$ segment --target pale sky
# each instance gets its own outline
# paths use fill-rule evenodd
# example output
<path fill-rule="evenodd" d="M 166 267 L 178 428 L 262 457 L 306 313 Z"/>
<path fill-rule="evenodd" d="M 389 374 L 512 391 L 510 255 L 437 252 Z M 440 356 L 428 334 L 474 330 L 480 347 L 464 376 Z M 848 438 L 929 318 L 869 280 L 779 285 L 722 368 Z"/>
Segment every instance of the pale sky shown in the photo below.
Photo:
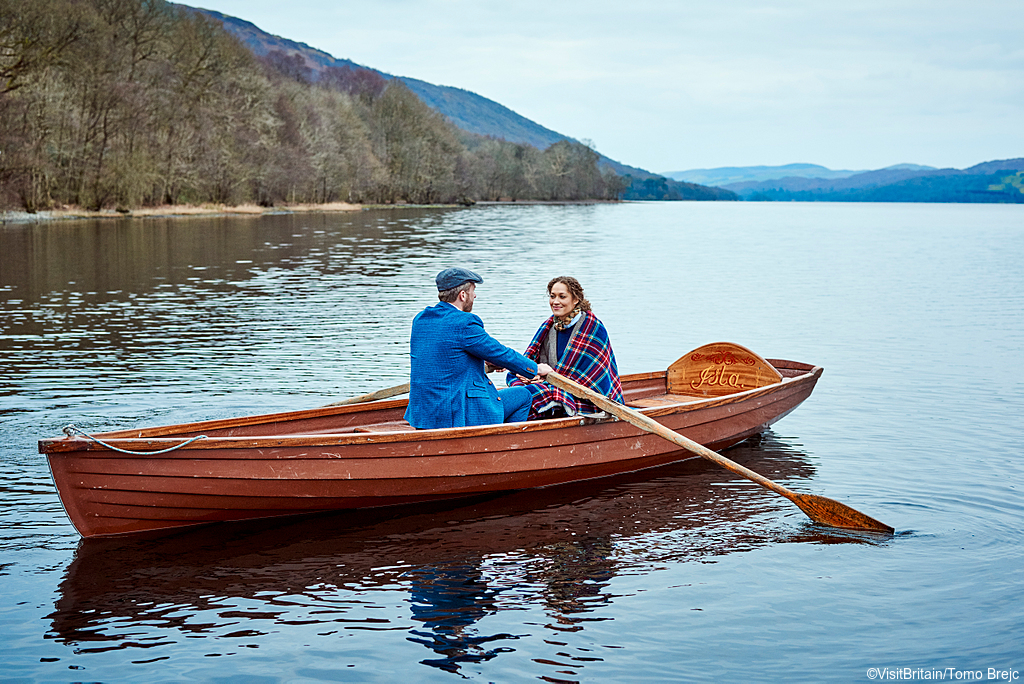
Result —
<path fill-rule="evenodd" d="M 248 20 L 263 30 L 385 72 L 466 89 L 498 102 L 544 126 L 580 140 L 590 140 L 600 152 L 623 163 L 656 172 L 715 167 L 817 163 L 833 169 L 875 169 L 900 163 L 962 168 L 988 160 L 1024 157 L 1024 0 L 910 0 L 668 1 L 404 0 L 197 0 L 188 3 Z"/>

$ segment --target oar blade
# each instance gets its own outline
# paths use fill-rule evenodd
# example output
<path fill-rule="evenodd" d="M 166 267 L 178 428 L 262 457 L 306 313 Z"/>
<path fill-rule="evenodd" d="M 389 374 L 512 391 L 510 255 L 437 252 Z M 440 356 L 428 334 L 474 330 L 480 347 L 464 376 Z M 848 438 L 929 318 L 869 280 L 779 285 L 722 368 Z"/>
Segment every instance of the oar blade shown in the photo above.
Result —
<path fill-rule="evenodd" d="M 867 531 L 891 534 L 895 532 L 894 528 L 846 505 L 829 498 L 810 494 L 795 494 L 795 498 L 790 499 L 815 522 L 828 526 L 846 529 Z"/>

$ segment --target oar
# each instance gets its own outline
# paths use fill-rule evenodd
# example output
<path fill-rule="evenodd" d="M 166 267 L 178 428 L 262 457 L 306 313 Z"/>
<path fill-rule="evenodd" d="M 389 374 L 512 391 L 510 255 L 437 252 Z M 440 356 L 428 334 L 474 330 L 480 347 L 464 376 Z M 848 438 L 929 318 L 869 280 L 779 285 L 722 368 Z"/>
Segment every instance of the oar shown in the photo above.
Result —
<path fill-rule="evenodd" d="M 789 499 L 815 522 L 833 527 L 894 534 L 893 528 L 837 501 L 821 496 L 796 493 L 729 459 L 677 433 L 639 412 L 624 406 L 555 372 L 549 372 L 545 380 L 579 398 L 587 399 L 607 412 L 644 430 L 657 435 Z"/>
<path fill-rule="evenodd" d="M 324 408 L 374 401 L 389 398 L 398 395 L 404 394 L 410 392 L 410 384 L 408 382 L 398 386 L 383 389 L 325 405 Z"/>

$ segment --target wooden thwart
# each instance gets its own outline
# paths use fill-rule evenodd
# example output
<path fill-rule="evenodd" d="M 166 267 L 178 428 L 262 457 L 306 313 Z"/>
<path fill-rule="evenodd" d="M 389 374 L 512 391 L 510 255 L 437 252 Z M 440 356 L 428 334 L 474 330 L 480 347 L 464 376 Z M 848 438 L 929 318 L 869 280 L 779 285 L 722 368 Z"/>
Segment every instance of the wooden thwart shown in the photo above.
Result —
<path fill-rule="evenodd" d="M 363 433 L 401 432 L 407 432 L 416 430 L 407 422 L 402 420 L 362 426 L 354 428 L 352 432 Z"/>
<path fill-rule="evenodd" d="M 695 454 L 767 488 L 789 499 L 815 522 L 833 527 L 893 534 L 893 528 L 837 501 L 821 496 L 796 493 L 733 461 L 669 429 L 663 425 L 639 412 L 624 406 L 555 372 L 547 373 L 546 381 L 578 398 L 587 399 L 605 411 L 642 429 L 659 436 Z"/>

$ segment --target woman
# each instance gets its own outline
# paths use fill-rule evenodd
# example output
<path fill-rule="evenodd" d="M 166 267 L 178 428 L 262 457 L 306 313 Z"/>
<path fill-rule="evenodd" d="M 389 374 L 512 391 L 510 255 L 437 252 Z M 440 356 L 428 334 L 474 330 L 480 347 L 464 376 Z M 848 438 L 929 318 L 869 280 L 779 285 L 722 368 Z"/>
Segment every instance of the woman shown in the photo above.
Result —
<path fill-rule="evenodd" d="M 547 287 L 552 315 L 539 328 L 524 355 L 537 363 L 546 363 L 557 372 L 618 402 L 623 403 L 622 388 L 613 351 L 605 327 L 592 312 L 581 285 L 574 277 L 559 276 L 551 280 Z M 578 399 L 560 389 L 544 384 L 530 384 L 509 372 L 507 379 L 508 386 L 528 385 L 534 392 L 528 419 L 601 413 L 590 401 Z"/>

